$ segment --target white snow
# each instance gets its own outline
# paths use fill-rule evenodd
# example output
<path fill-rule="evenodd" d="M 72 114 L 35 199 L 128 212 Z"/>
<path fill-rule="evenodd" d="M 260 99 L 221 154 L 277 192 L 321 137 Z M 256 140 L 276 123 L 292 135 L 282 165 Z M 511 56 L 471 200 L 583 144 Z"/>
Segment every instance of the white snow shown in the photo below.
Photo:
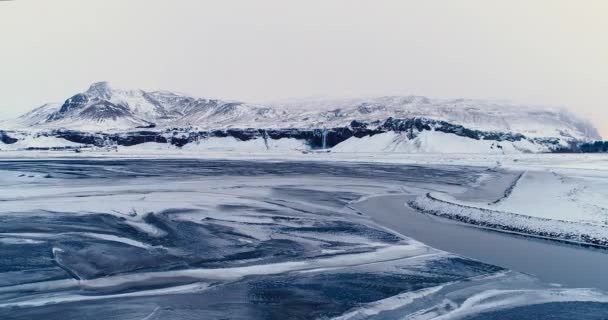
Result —
<path fill-rule="evenodd" d="M 160 152 L 169 151 L 173 151 L 177 150 L 177 147 L 173 145 L 166 143 L 147 142 L 131 146 L 117 146 L 117 151 L 122 153 L 145 152 L 151 152 L 156 151 Z"/>
<path fill-rule="evenodd" d="M 50 114 L 58 111 L 62 104 L 56 103 L 47 103 L 13 120 L 6 120 L 0 121 L 0 127 L 3 129 L 15 129 L 34 126 L 40 125 L 46 122 Z"/>
<path fill-rule="evenodd" d="M 529 137 L 561 137 L 568 135 L 578 138 L 587 137 L 594 139 L 600 138 L 596 130 L 586 121 L 582 121 L 563 109 L 547 107 L 519 105 L 507 102 L 467 99 L 435 99 L 419 96 L 386 96 L 380 97 L 332 99 L 331 98 L 295 100 L 270 104 L 276 107 L 287 109 L 290 114 L 289 121 L 295 127 L 322 123 L 328 127 L 347 124 L 354 120 L 374 120 L 385 119 L 389 117 L 398 118 L 424 117 L 432 119 L 445 121 L 472 129 L 487 131 L 514 132 L 523 134 Z"/>
<path fill-rule="evenodd" d="M 370 317 L 375 316 L 383 312 L 396 309 L 412 303 L 417 300 L 438 292 L 442 290 L 447 284 L 423 289 L 411 292 L 407 292 L 378 301 L 370 303 L 361 308 L 357 309 L 335 318 L 332 320 L 347 320 L 366 319 Z"/>
<path fill-rule="evenodd" d="M 510 212 L 493 210 L 465 205 L 446 194 L 430 193 L 424 196 L 417 197 L 411 204 L 414 208 L 427 213 L 491 229 L 501 230 L 507 232 L 527 234 L 544 238 L 552 238 L 570 242 L 592 244 L 604 246 L 608 246 L 608 225 L 569 221 L 531 216 Z M 539 200 L 547 205 L 543 210 L 551 210 L 556 207 L 554 203 L 549 203 L 552 199 Z"/>
<path fill-rule="evenodd" d="M 0 141 L 0 150 L 8 150 L 13 151 L 18 150 L 22 150 L 30 148 L 57 148 L 76 147 L 80 147 L 84 146 L 84 145 L 66 140 L 62 138 L 54 137 L 43 136 L 27 135 L 14 144 L 5 144 Z"/>
<path fill-rule="evenodd" d="M 167 143 L 161 143 L 149 142 L 131 146 L 117 146 L 118 153 L 130 153 L 137 152 L 144 153 L 165 152 L 169 154 L 196 154 L 201 155 L 223 153 L 237 153 L 241 152 L 248 153 L 283 152 L 288 153 L 298 151 L 306 150 L 310 148 L 304 141 L 290 138 L 274 139 L 268 139 L 258 138 L 245 141 L 239 140 L 233 137 L 211 137 L 194 142 L 189 143 L 180 148 Z"/>
<path fill-rule="evenodd" d="M 483 203 L 458 199 L 446 194 L 432 194 L 431 198 L 420 198 L 415 203 L 425 209 L 442 213 L 472 218 L 478 222 L 498 224 L 518 229 L 532 229 L 561 234 L 572 233 L 586 234 L 598 238 L 608 239 L 608 171 L 563 170 L 554 169 L 547 171 L 526 171 L 517 182 L 509 195 L 497 202 Z"/>
<path fill-rule="evenodd" d="M 216 151 L 235 152 L 233 151 L 250 152 L 262 152 L 266 150 L 275 151 L 286 151 L 305 150 L 309 148 L 304 141 L 290 138 L 274 139 L 268 139 L 258 138 L 245 141 L 239 140 L 233 137 L 211 137 L 187 144 L 181 148 L 184 150 L 189 151 Z"/>
<path fill-rule="evenodd" d="M 516 186 L 510 196 L 496 204 L 486 206 L 498 210 L 512 212 L 536 217 L 597 224 L 602 225 L 608 225 L 608 176 L 597 174 L 586 174 L 581 172 L 575 173 L 571 172 L 567 173 L 554 171 L 548 172 L 538 172 L 530 171 L 525 173 Z"/>
<path fill-rule="evenodd" d="M 360 138 L 352 137 L 332 148 L 332 152 L 372 153 L 377 152 L 420 153 L 487 153 L 494 154 L 542 152 L 548 151 L 545 146 L 538 145 L 526 140 L 512 142 L 508 141 L 499 142 L 491 140 L 479 140 L 436 131 L 423 131 L 410 140 L 407 133 L 388 132 Z"/>
<path fill-rule="evenodd" d="M 49 122 L 35 126 L 38 129 L 75 129 L 83 131 L 89 131 L 93 132 L 98 131 L 127 130 L 146 125 L 146 123 L 130 117 L 124 118 L 96 120 L 76 118 L 71 118 L 61 119 L 53 122 Z"/>

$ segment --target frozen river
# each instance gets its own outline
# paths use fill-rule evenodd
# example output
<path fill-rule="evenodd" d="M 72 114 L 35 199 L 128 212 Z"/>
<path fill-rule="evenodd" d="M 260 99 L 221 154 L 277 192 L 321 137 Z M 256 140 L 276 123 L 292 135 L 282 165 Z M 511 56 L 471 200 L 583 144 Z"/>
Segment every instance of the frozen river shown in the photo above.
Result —
<path fill-rule="evenodd" d="M 177 160 L 63 160 L 0 161 L 0 319 L 11 319 L 449 319 L 540 319 L 551 313 L 554 319 L 606 319 L 608 298 L 601 290 L 576 288 L 608 288 L 600 271 L 605 269 L 608 255 L 603 251 L 484 231 L 427 217 L 404 206 L 408 198 L 434 191 L 491 201 L 500 196 L 518 173 L 483 168 L 306 162 Z"/>
<path fill-rule="evenodd" d="M 437 217 L 421 214 L 405 204 L 414 198 L 411 196 L 393 195 L 374 197 L 355 206 L 361 211 L 365 213 L 381 224 L 435 248 L 462 255 L 478 260 L 521 272 L 532 274 L 546 282 L 557 283 L 572 287 L 593 287 L 608 290 L 608 277 L 603 276 L 608 267 L 608 249 L 563 243 L 547 239 L 540 239 L 523 235 L 508 234 L 479 228 Z"/>

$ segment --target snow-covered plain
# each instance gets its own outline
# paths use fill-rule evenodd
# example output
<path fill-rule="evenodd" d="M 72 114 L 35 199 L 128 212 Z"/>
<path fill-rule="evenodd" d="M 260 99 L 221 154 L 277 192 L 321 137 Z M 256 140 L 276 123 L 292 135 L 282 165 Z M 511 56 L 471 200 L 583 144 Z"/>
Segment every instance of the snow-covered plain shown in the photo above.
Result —
<path fill-rule="evenodd" d="M 76 158 L 140 158 L 163 159 L 221 159 L 244 160 L 304 160 L 308 161 L 376 163 L 467 166 L 496 167 L 523 171 L 528 170 L 549 170 L 554 169 L 564 173 L 569 169 L 598 174 L 602 175 L 604 171 L 608 171 L 608 154 L 533 154 L 471 153 L 414 153 L 392 152 L 328 152 L 329 150 L 298 150 L 295 144 L 280 150 L 268 150 L 261 141 L 252 143 L 263 148 L 254 150 L 248 147 L 245 151 L 239 151 L 237 147 L 225 143 L 225 148 L 218 150 L 190 150 L 161 143 L 146 143 L 129 147 L 118 147 L 118 149 L 86 148 L 80 153 L 64 151 L 38 150 L 34 152 L 22 151 L 7 149 L 0 151 L 0 159 L 29 159 Z"/>
<path fill-rule="evenodd" d="M 575 167 L 588 167 L 584 169 L 565 168 L 563 163 L 552 167 L 549 162 L 542 168 L 526 167 L 520 164 L 515 167 L 522 172 L 501 198 L 494 201 L 484 202 L 461 195 L 451 195 L 443 193 L 430 193 L 417 199 L 411 203 L 414 207 L 429 213 L 473 224 L 495 229 L 563 240 L 604 246 L 608 246 L 608 172 L 605 167 L 598 166 L 590 168 L 591 164 L 579 163 L 570 163 Z M 606 159 L 599 158 L 605 164 Z M 572 157 L 571 161 L 578 158 Z"/>
<path fill-rule="evenodd" d="M 520 179 L 516 181 L 511 193 L 496 203 L 460 202 L 464 204 L 492 210 L 512 212 L 542 218 L 563 220 L 573 222 L 580 222 L 604 226 L 608 226 L 608 178 L 607 173 L 572 171 L 565 172 L 557 170 L 550 170 L 546 171 L 524 171 Z"/>
<path fill-rule="evenodd" d="M 296 152 L 299 150 L 306 150 L 310 148 L 303 141 L 289 138 L 275 139 L 265 139 L 259 138 L 246 141 L 242 141 L 232 137 L 219 138 L 217 137 L 213 137 L 187 144 L 181 148 L 186 151 L 213 152 L 232 152 L 236 151 L 247 152 L 260 152 L 269 151 Z"/>

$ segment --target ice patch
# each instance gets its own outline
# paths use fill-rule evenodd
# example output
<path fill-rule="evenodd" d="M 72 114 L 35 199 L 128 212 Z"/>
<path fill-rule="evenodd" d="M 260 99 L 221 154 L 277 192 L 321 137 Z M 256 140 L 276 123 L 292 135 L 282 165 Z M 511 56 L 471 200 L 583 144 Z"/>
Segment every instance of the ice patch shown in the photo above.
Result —
<path fill-rule="evenodd" d="M 382 300 L 371 303 L 359 309 L 350 312 L 338 317 L 334 318 L 334 320 L 350 320 L 365 319 L 379 314 L 385 311 L 394 310 L 410 304 L 416 300 L 441 291 L 446 285 L 437 286 L 423 289 L 412 292 L 407 292 Z"/>

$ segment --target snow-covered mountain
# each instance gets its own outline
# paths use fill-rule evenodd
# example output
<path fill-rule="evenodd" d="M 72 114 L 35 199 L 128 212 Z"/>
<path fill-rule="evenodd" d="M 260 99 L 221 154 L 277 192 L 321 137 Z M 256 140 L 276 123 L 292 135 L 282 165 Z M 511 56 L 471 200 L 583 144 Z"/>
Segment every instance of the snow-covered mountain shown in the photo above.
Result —
<path fill-rule="evenodd" d="M 480 100 L 456 99 L 457 100 L 433 99 L 417 96 L 396 96 L 350 99 L 314 99 L 264 104 L 253 104 L 235 101 L 199 98 L 165 91 L 151 91 L 114 89 L 106 81 L 92 84 L 87 91 L 74 95 L 62 104 L 46 104 L 12 121 L 2 123 L 0 129 L 64 129 L 84 131 L 124 131 L 144 127 L 153 128 L 197 127 L 201 130 L 236 128 L 298 128 L 307 129 L 332 128 L 348 126 L 354 121 L 371 123 L 384 121 L 388 118 L 404 119 L 423 118 L 443 121 L 470 129 L 494 132 L 519 133 L 531 138 L 554 138 L 580 140 L 591 140 L 600 138 L 596 129 L 589 123 L 562 109 L 523 106 Z"/>
<path fill-rule="evenodd" d="M 3 127 L 14 129 L 34 128 L 39 129 L 65 129 L 87 131 L 127 130 L 145 127 L 175 127 L 198 126 L 206 128 L 223 128 L 235 126 L 252 121 L 254 122 L 275 111 L 270 108 L 251 105 L 240 102 L 210 99 L 197 98 L 165 91 L 153 91 L 113 89 L 107 82 L 94 83 L 87 91 L 75 95 L 66 100 L 63 104 L 46 104 L 24 115 L 13 121 L 4 123 Z"/>
<path fill-rule="evenodd" d="M 348 123 L 354 120 L 363 121 L 383 120 L 390 117 L 399 119 L 426 118 L 463 126 L 469 129 L 494 132 L 517 133 L 533 138 L 545 138 L 550 137 L 581 140 L 594 139 L 599 139 L 600 135 L 591 123 L 578 117 L 564 109 L 538 106 L 525 106 L 502 102 L 467 99 L 435 99 L 419 96 L 386 96 L 382 97 L 343 99 L 323 99 L 288 102 L 278 105 L 298 113 L 296 117 L 290 117 L 289 122 L 298 126 L 308 125 L 317 126 L 325 125 L 331 127 Z"/>
<path fill-rule="evenodd" d="M 128 148 L 168 150 L 174 148 L 185 150 L 210 151 L 216 150 L 301 151 L 319 149 L 350 153 L 369 152 L 433 153 L 511 153 L 577 151 L 584 141 L 601 139 L 596 129 L 589 123 L 562 109 L 523 106 L 489 101 L 458 99 L 433 99 L 417 96 L 395 96 L 349 99 L 313 99 L 263 104 L 253 104 L 235 101 L 199 98 L 165 91 L 152 91 L 113 89 L 106 81 L 92 84 L 89 89 L 67 99 L 64 103 L 46 104 L 14 120 L 0 123 L 0 150 L 68 150 L 84 148 L 114 148 L 118 146 Z"/>

